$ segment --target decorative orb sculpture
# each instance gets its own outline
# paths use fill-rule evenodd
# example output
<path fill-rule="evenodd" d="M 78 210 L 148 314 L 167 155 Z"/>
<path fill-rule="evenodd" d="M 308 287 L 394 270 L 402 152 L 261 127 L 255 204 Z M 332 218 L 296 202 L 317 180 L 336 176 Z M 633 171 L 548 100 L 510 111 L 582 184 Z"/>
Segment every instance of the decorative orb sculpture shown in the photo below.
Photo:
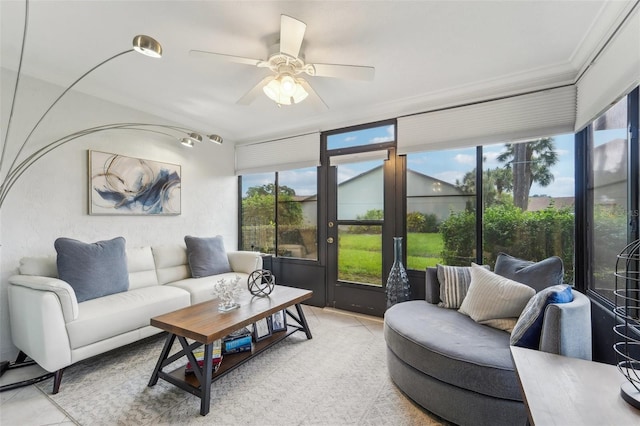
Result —
<path fill-rule="evenodd" d="M 263 269 L 259 269 L 254 271 L 249 275 L 248 280 L 248 288 L 251 294 L 255 296 L 261 297 L 265 297 L 269 295 L 273 290 L 275 285 L 275 276 L 268 270 Z"/>
<path fill-rule="evenodd" d="M 617 257 L 615 274 L 616 280 L 615 294 L 616 298 L 616 306 L 614 310 L 616 321 L 614 331 L 618 338 L 614 345 L 614 349 L 617 355 L 617 367 L 627 380 L 621 386 L 621 395 L 624 400 L 635 407 L 640 409 L 640 336 L 640 287 L 640 240 L 636 240 L 624 248 Z"/>

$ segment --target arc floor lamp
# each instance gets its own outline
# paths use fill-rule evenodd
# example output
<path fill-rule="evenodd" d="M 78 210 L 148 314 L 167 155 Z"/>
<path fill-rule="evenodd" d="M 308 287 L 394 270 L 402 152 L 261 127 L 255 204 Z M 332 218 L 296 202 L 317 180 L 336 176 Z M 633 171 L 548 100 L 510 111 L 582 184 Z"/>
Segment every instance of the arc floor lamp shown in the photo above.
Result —
<path fill-rule="evenodd" d="M 134 51 L 153 58 L 162 58 L 162 45 L 149 35 L 136 35 L 133 39 L 132 48 L 116 54 L 102 61 L 85 72 L 68 86 L 64 90 L 48 107 L 27 135 L 25 139 L 16 143 L 11 138 L 11 125 L 17 96 L 19 92 L 22 64 L 25 48 L 25 42 L 28 28 L 29 8 L 29 0 L 26 0 L 23 31 L 20 54 L 13 95 L 0 156 L 0 210 L 3 205 L 10 190 L 25 172 L 37 161 L 50 152 L 67 143 L 91 134 L 108 131 L 121 130 L 133 130 L 165 135 L 174 139 L 186 147 L 193 147 L 204 139 L 220 145 L 223 141 L 221 136 L 213 134 L 204 137 L 199 133 L 190 129 L 172 125 L 148 123 L 131 123 L 127 122 L 106 124 L 79 130 L 34 148 L 29 145 L 32 136 L 44 119 L 62 98 L 77 84 L 94 71 L 110 61 Z M 49 373 L 38 377 L 6 385 L 0 387 L 0 392 L 35 383 L 50 378 L 55 373 Z M 5 361 L 0 361 L 0 377 L 6 370 L 34 364 L 23 357 L 12 363 Z M 8 148 L 13 144 L 17 151 L 11 160 L 7 158 Z"/>

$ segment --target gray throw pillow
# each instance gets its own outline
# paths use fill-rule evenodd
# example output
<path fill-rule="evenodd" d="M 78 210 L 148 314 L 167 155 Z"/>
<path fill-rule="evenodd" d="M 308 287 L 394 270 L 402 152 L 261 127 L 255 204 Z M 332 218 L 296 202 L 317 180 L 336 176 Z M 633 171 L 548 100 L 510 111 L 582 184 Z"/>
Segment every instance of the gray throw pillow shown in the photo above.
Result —
<path fill-rule="evenodd" d="M 86 243 L 68 238 L 58 238 L 54 244 L 57 254 L 57 263 L 58 275 L 60 279 L 67 282 L 74 290 L 78 302 L 89 300 L 112 294 L 127 291 L 129 287 L 129 280 L 125 247 L 125 240 L 122 236 L 111 240 Z"/>
<path fill-rule="evenodd" d="M 559 285 L 563 283 L 564 266 L 561 258 L 555 256 L 536 262 L 529 261 L 517 258 L 500 252 L 495 263 L 494 273 L 529 286 L 538 292 L 550 286 Z"/>
<path fill-rule="evenodd" d="M 201 238 L 190 236 L 185 236 L 185 243 L 187 247 L 187 257 L 191 271 L 192 277 L 197 278 L 220 274 L 223 273 L 232 272 L 224 245 L 222 236 L 219 235 L 211 238 Z"/>

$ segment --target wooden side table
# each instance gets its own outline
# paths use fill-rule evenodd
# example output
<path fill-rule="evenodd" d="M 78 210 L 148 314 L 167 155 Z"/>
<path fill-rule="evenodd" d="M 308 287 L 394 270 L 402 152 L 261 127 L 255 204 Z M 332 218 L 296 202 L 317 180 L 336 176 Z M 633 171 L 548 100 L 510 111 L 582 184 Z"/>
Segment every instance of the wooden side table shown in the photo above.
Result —
<path fill-rule="evenodd" d="M 527 409 L 531 425 L 577 425 L 586 426 L 590 425 L 635 426 L 640 425 L 640 411 L 624 401 L 620 395 L 620 385 L 626 380 L 616 366 L 557 355 L 540 351 L 511 346 L 511 351 Z"/>

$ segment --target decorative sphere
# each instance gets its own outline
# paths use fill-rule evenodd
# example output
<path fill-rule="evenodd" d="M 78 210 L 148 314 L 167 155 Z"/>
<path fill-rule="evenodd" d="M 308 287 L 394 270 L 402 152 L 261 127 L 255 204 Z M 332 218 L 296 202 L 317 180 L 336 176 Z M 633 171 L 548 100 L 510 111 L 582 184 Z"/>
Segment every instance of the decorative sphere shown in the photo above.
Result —
<path fill-rule="evenodd" d="M 249 276 L 248 279 L 248 288 L 251 294 L 255 296 L 261 297 L 265 297 L 269 295 L 273 290 L 275 285 L 275 275 L 274 277 L 270 270 L 261 269 L 253 271 Z"/>

